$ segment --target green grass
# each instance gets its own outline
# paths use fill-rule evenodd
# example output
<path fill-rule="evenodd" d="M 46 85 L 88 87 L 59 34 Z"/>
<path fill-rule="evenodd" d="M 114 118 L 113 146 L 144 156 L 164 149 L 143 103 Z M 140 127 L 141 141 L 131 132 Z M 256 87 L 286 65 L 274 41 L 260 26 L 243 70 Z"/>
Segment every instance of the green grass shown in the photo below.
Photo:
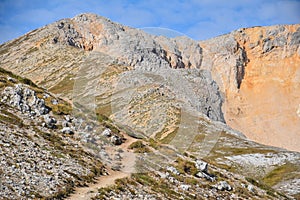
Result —
<path fill-rule="evenodd" d="M 265 183 L 270 186 L 274 186 L 275 185 L 286 178 L 293 176 L 292 172 L 298 172 L 296 171 L 300 169 L 298 167 L 290 163 L 286 163 L 286 164 L 280 166 L 276 168 L 270 172 L 262 179 L 264 183 Z"/>
<path fill-rule="evenodd" d="M 114 186 L 99 189 L 99 195 L 94 199 L 110 199 L 108 194 L 112 191 L 117 194 L 119 194 L 125 191 L 129 192 L 134 195 L 136 194 L 136 191 L 143 190 L 148 193 L 151 194 L 159 194 L 158 196 L 162 197 L 166 197 L 169 199 L 179 199 L 179 197 L 183 195 L 181 194 L 180 194 L 173 189 L 169 182 L 162 179 L 160 179 L 156 177 L 151 173 L 134 173 L 136 174 L 132 174 L 130 178 L 125 178 L 116 180 Z M 185 194 L 186 198 L 186 199 L 190 199 L 188 194 Z M 134 189 L 138 187 L 140 189 Z"/>
<path fill-rule="evenodd" d="M 117 125 L 113 124 L 112 120 L 110 119 L 106 116 L 102 114 L 96 113 L 97 119 L 100 123 L 102 125 L 107 128 L 108 128 L 114 133 L 118 133 L 116 134 L 120 133 L 120 129 Z"/>
<path fill-rule="evenodd" d="M 175 130 L 170 133 L 165 137 L 161 139 L 161 142 L 165 144 L 167 144 L 171 142 L 177 134 L 179 127 L 178 126 L 174 129 Z"/>
<path fill-rule="evenodd" d="M 1 121 L 8 124 L 12 124 L 16 125 L 20 127 L 23 127 L 24 125 L 21 119 L 15 115 L 5 110 L 1 110 L 2 115 L 1 113 L 0 116 L 0 121 Z"/>
<path fill-rule="evenodd" d="M 53 104 L 50 106 L 49 106 L 51 109 L 53 113 L 53 114 L 60 115 L 66 115 L 71 114 L 72 110 L 72 106 L 68 103 L 64 101 L 63 102 L 56 105 L 53 105 Z"/>
<path fill-rule="evenodd" d="M 155 149 L 158 149 L 159 145 L 158 141 L 154 140 L 156 139 L 150 138 L 148 140 L 149 146 Z"/>
<path fill-rule="evenodd" d="M 198 171 L 194 163 L 190 161 L 185 160 L 181 158 L 178 158 L 176 161 L 177 165 L 176 167 L 181 174 L 185 174 L 194 175 L 192 176 L 196 175 Z"/>
<path fill-rule="evenodd" d="M 129 147 L 129 149 L 133 149 L 135 153 L 146 153 L 151 152 L 149 148 L 144 144 L 143 143 L 143 142 L 139 140 L 137 141 L 132 143 Z"/>
<path fill-rule="evenodd" d="M 38 86 L 29 79 L 21 77 L 12 73 L 13 72 L 4 69 L 0 67 L 0 74 L 4 74 L 9 76 L 24 84 L 34 87 L 38 88 Z"/>
<path fill-rule="evenodd" d="M 267 185 L 261 181 L 260 180 L 256 180 L 250 177 L 246 177 L 245 179 L 250 183 L 255 186 L 260 188 L 266 191 L 266 194 L 270 196 L 275 197 L 281 196 L 286 198 L 287 197 L 283 194 L 277 192 L 272 188 L 268 185 Z"/>
<path fill-rule="evenodd" d="M 161 194 L 168 197 L 169 198 L 178 199 L 178 196 L 179 194 L 173 190 L 171 186 L 163 180 L 158 180 L 154 179 L 151 175 L 143 173 L 133 174 L 133 179 L 144 186 L 147 186 L 151 188 L 151 190 Z"/>
<path fill-rule="evenodd" d="M 71 93 L 73 91 L 74 83 L 75 82 L 73 78 L 73 75 L 69 74 L 70 75 L 65 76 L 59 83 L 49 89 L 50 92 L 58 94 L 61 93 Z"/>
<path fill-rule="evenodd" d="M 103 116 L 110 116 L 112 113 L 111 108 L 111 104 L 109 103 L 102 105 L 97 105 L 96 112 L 100 117 L 100 115 Z"/>

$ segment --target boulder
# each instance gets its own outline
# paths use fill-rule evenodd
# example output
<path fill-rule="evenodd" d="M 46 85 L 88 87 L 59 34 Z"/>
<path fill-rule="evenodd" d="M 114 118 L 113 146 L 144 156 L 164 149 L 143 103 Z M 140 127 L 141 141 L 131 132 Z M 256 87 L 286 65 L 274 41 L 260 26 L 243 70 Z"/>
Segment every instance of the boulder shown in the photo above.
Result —
<path fill-rule="evenodd" d="M 208 167 L 208 163 L 205 162 L 200 160 L 196 160 L 195 163 L 196 168 L 200 171 L 203 172 L 207 173 Z"/>
<path fill-rule="evenodd" d="M 121 140 L 123 139 L 118 136 L 115 136 L 115 135 L 111 137 L 111 140 L 112 144 L 117 145 L 121 145 L 123 141 Z"/>
<path fill-rule="evenodd" d="M 44 123 L 45 121 L 44 126 L 52 129 L 53 129 L 57 126 L 54 125 L 58 122 L 57 121 L 54 117 L 49 116 L 51 115 L 46 114 L 45 116 L 44 114 Z"/>
<path fill-rule="evenodd" d="M 51 102 L 53 105 L 57 105 L 58 104 L 58 100 L 56 99 L 52 99 Z"/>
<path fill-rule="evenodd" d="M 254 186 L 252 185 L 248 185 L 247 187 L 248 191 L 253 192 L 255 191 Z"/>
<path fill-rule="evenodd" d="M 68 115 L 65 115 L 64 117 L 66 121 L 71 123 L 72 122 L 72 118 Z"/>
<path fill-rule="evenodd" d="M 198 172 L 195 176 L 199 178 L 204 178 L 209 181 L 214 182 L 216 180 L 215 176 L 202 172 Z"/>
<path fill-rule="evenodd" d="M 217 189 L 221 191 L 227 190 L 225 191 L 231 191 L 232 189 L 232 187 L 225 181 L 220 181 L 216 186 Z"/>
<path fill-rule="evenodd" d="M 106 128 L 102 133 L 102 135 L 107 137 L 111 137 L 111 130 L 108 128 Z"/>

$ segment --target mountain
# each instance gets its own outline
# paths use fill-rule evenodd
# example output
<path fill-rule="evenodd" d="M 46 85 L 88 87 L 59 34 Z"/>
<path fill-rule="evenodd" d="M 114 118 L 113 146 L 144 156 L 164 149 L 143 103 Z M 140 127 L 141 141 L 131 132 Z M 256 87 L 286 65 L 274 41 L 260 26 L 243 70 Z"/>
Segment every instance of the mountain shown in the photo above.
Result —
<path fill-rule="evenodd" d="M 242 29 L 205 41 L 195 41 L 186 37 L 169 38 L 147 34 L 141 30 L 130 28 L 93 14 L 82 14 L 70 19 L 64 19 L 32 31 L 21 37 L 0 45 L 1 89 L 1 146 L 4 150 L 1 156 L 1 181 L 3 188 L 1 195 L 5 198 L 64 198 L 71 194 L 70 199 L 93 197 L 99 199 L 119 198 L 124 199 L 178 199 L 182 197 L 189 199 L 223 198 L 232 199 L 244 198 L 275 199 L 298 198 L 300 175 L 299 131 L 300 123 L 299 92 L 300 25 L 285 25 Z M 22 151 L 20 155 L 8 153 Z M 25 157 L 24 161 L 20 165 L 20 159 Z M 48 167 L 42 164 L 52 162 Z"/>

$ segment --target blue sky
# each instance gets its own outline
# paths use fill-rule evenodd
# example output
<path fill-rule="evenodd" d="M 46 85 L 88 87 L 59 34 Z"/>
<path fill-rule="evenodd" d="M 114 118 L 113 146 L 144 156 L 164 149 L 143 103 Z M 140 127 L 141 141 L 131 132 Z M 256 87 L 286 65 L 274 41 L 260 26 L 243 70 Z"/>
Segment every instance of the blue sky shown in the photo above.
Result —
<path fill-rule="evenodd" d="M 0 43 L 4 42 L 22 35 L 29 31 L 53 22 L 63 18 L 69 18 L 81 13 L 90 12 L 109 18 L 113 21 L 136 28 L 151 27 L 158 27 L 172 29 L 182 33 L 194 39 L 199 40 L 207 39 L 215 36 L 223 34 L 242 27 L 261 26 L 279 24 L 291 24 L 300 23 L 300 0 L 198 0 L 174 0 L 172 1 L 152 0 L 141 1 L 135 0 L 37 0 L 0 0 Z"/>

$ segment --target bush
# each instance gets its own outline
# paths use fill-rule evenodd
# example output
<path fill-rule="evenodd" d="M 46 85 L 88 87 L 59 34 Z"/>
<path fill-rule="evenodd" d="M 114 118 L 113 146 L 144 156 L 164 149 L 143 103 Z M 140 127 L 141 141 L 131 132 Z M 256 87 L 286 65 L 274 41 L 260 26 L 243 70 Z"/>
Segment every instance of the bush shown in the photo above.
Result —
<path fill-rule="evenodd" d="M 184 174 L 186 173 L 190 175 L 196 175 L 198 171 L 194 163 L 186 160 L 184 160 L 180 158 L 178 159 L 177 160 L 177 167 L 180 173 Z"/>
<path fill-rule="evenodd" d="M 138 140 L 140 141 L 137 141 L 133 143 L 129 146 L 129 149 L 134 149 L 134 152 L 137 153 L 145 153 L 150 152 L 150 150 L 147 146 L 142 143 L 142 141 Z"/>

